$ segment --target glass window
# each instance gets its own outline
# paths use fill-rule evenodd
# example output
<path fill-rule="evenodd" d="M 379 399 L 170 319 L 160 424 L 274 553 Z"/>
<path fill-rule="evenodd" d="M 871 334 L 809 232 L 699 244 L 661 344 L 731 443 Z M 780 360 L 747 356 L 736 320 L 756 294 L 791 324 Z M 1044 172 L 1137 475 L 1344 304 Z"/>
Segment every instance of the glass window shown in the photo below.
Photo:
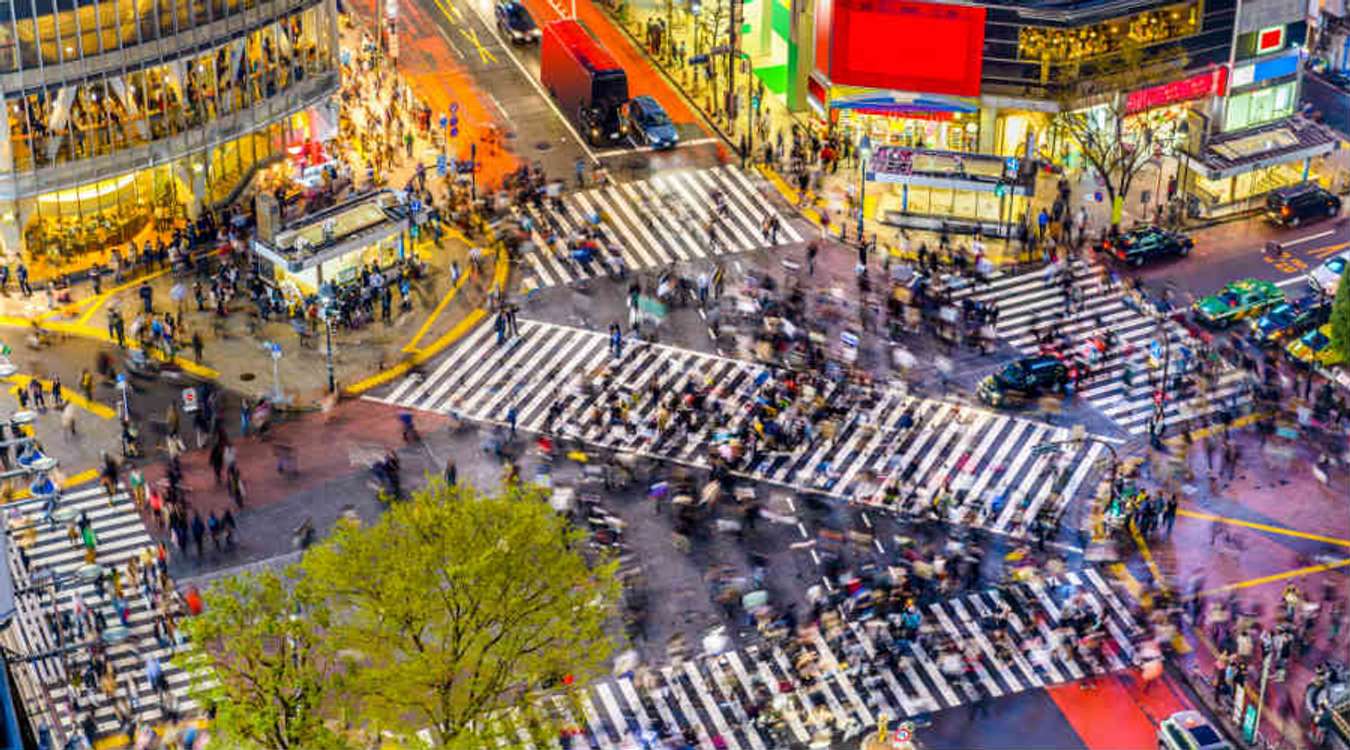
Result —
<path fill-rule="evenodd" d="M 926 214 L 930 212 L 931 199 L 931 189 L 926 187 L 910 187 L 908 191 L 907 211 L 911 213 L 922 214 Z"/>

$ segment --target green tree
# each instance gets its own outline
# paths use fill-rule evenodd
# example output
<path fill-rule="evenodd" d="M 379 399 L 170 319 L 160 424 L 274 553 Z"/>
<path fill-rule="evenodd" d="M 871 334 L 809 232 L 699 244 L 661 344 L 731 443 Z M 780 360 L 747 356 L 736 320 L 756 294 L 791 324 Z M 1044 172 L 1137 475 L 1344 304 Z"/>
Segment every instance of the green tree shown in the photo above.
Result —
<path fill-rule="evenodd" d="M 339 528 L 326 542 L 310 550 L 302 564 L 306 576 L 323 592 L 336 614 L 329 637 L 340 649 L 359 655 L 351 680 L 367 723 L 388 727 L 409 739 L 421 732 L 436 747 L 469 748 L 493 747 L 501 735 L 515 743 L 522 728 L 541 738 L 550 732 L 531 718 L 538 688 L 558 689 L 565 674 L 583 680 L 600 672 L 614 649 L 605 627 L 611 623 L 620 593 L 616 561 L 591 566 L 581 553 L 585 537 L 551 509 L 540 490 L 527 488 L 492 497 L 436 482 L 406 502 L 394 504 L 375 526 Z"/>
<path fill-rule="evenodd" d="M 190 639 L 187 664 L 193 679 L 194 697 L 203 704 L 217 707 L 214 731 L 227 747 L 274 750 L 342 750 L 351 746 L 329 723 L 345 702 L 343 666 L 325 634 L 331 624 L 330 611 L 316 589 L 299 576 L 296 565 L 280 573 L 272 569 L 219 579 L 203 593 L 203 614 L 185 620 L 183 626 Z"/>
<path fill-rule="evenodd" d="M 1126 198 L 1136 178 L 1152 158 L 1155 142 L 1175 134 L 1155 132 L 1144 118 L 1132 116 L 1127 110 L 1128 92 L 1168 78 L 1185 69 L 1188 57 L 1180 47 L 1167 47 L 1147 51 L 1130 44 L 1109 58 L 1087 64 L 1076 63 L 1065 67 L 1065 78 L 1076 83 L 1059 89 L 1059 111 L 1054 121 L 1077 145 L 1084 159 L 1101 178 L 1110 206 L 1114 206 L 1117 197 Z M 1105 100 L 1095 107 L 1086 106 L 1092 96 L 1099 96 L 1109 91 Z M 1118 228 L 1118 222 L 1113 221 L 1113 228 Z"/>
<path fill-rule="evenodd" d="M 1343 278 L 1339 286 L 1334 300 L 1330 318 L 1331 336 L 1331 344 L 1345 359 L 1350 360 L 1350 281 Z"/>

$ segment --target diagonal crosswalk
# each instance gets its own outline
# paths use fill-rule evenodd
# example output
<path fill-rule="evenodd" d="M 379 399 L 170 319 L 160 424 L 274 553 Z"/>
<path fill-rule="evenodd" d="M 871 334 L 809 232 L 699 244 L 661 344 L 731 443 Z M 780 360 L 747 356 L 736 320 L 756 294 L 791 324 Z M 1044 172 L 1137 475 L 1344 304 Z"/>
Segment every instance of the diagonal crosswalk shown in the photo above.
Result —
<path fill-rule="evenodd" d="M 530 215 L 536 249 L 524 256 L 540 286 L 565 285 L 606 273 L 600 259 L 585 264 L 568 256 L 558 243 L 549 244 L 550 236 L 567 237 L 591 226 L 590 217 L 603 217 L 602 229 L 621 251 L 626 268 L 633 271 L 661 268 L 680 262 L 803 241 L 801 235 L 753 184 L 750 177 L 734 164 L 705 169 L 670 171 L 642 180 L 610 184 L 561 196 L 561 211 L 551 202 L 520 207 Z M 707 222 L 715 213 L 715 193 L 725 197 L 726 213 L 717 220 L 714 242 L 708 233 Z M 780 227 L 775 239 L 765 236 L 763 224 L 766 217 L 777 217 Z"/>
<path fill-rule="evenodd" d="M 717 655 L 708 655 L 593 683 L 581 691 L 579 715 L 559 699 L 553 713 L 560 725 L 574 727 L 584 748 L 623 748 L 661 735 L 682 734 L 701 748 L 725 747 L 758 750 L 808 744 L 825 728 L 839 736 L 856 736 L 878 724 L 882 716 L 897 720 L 1134 666 L 1135 642 L 1142 630 L 1132 613 L 1096 569 L 1089 567 L 1055 580 L 1022 582 L 930 602 L 919 607 L 921 623 L 916 637 L 905 640 L 896 615 L 856 620 L 824 617 L 824 628 L 811 628 L 783 641 L 763 641 Z M 1101 648 L 1085 648 L 1099 632 Z"/>
<path fill-rule="evenodd" d="M 1066 314 L 1066 296 L 1060 284 L 1048 284 L 1043 270 L 994 277 L 988 286 L 964 289 L 954 295 L 958 299 L 970 299 L 993 304 L 999 309 L 996 333 L 1025 354 L 1039 354 L 1036 332 L 1048 329 L 1065 333 L 1075 342 L 1110 331 L 1117 337 L 1116 352 L 1134 352 L 1126 357 L 1113 356 L 1096 366 L 1093 378 L 1084 382 L 1078 395 L 1133 435 L 1144 433 L 1154 410 L 1147 361 L 1152 341 L 1163 346 L 1163 331 L 1170 338 L 1173 358 L 1170 372 L 1177 373 L 1183 352 L 1193 356 L 1200 344 L 1175 320 L 1167 319 L 1161 323 L 1152 315 L 1132 307 L 1122 289 L 1106 290 L 1097 267 L 1079 261 L 1069 267 L 1074 289 L 1080 290 L 1086 301 L 1081 310 L 1074 309 Z M 1169 425 L 1210 414 L 1228 405 L 1245 393 L 1241 372 L 1228 367 L 1219 378 L 1218 388 L 1206 396 L 1193 394 L 1188 398 L 1176 398 L 1169 382 L 1163 420 Z M 1129 359 L 1134 373 L 1132 386 L 1125 385 L 1123 372 Z"/>
<path fill-rule="evenodd" d="M 174 657 L 183 647 L 160 644 L 154 633 L 157 612 L 139 590 L 132 587 L 125 575 L 127 561 L 155 545 L 127 494 L 119 492 L 111 506 L 102 487 L 96 486 L 65 492 L 54 515 L 55 525 L 43 520 L 43 502 L 36 500 L 19 501 L 6 506 L 10 540 L 7 557 L 17 593 L 16 638 L 41 682 L 43 692 L 54 706 L 67 736 L 80 735 L 79 722 L 90 709 L 101 736 L 115 734 L 120 728 L 113 705 L 98 688 L 85 696 L 83 687 L 78 688 L 80 712 L 72 707 L 71 680 L 80 681 L 88 661 L 88 645 L 69 648 L 73 640 L 84 644 L 95 635 L 86 629 L 84 642 L 71 630 L 61 641 L 49 615 L 73 614 L 77 601 L 105 618 L 108 626 L 104 631 L 105 653 L 117 676 L 117 698 L 126 702 L 141 724 L 151 724 L 163 718 L 163 705 L 145 676 L 144 658 L 153 653 L 161 662 L 177 712 L 188 716 L 197 708 L 190 696 L 190 677 Z M 103 596 L 99 594 L 79 541 L 72 543 L 67 526 L 83 514 L 87 517 L 97 539 L 97 563 L 106 573 Z M 112 570 L 122 570 L 125 600 L 129 609 L 128 626 L 123 628 L 113 603 Z M 22 560 L 17 546 L 22 546 L 28 562 Z"/>
<path fill-rule="evenodd" d="M 519 429 L 559 431 L 598 445 L 695 465 L 708 465 L 710 450 L 721 450 L 741 428 L 750 409 L 775 373 L 756 363 L 653 344 L 631 344 L 615 359 L 605 334 L 538 321 L 520 321 L 520 335 L 497 347 L 491 326 L 479 326 L 424 373 L 404 378 L 376 401 L 500 424 L 514 408 Z M 954 497 L 951 519 L 1000 533 L 1023 534 L 1041 511 L 1060 512 L 1089 478 L 1104 449 L 1096 443 L 1070 447 L 1060 453 L 1036 451 L 1036 445 L 1070 440 L 1070 429 L 953 403 L 919 398 L 886 388 L 867 401 L 849 401 L 832 419 L 832 437 L 822 433 L 740 462 L 738 469 L 747 476 L 842 499 L 880 503 L 877 487 L 886 480 L 896 480 L 905 491 L 887 506 L 900 512 L 925 513 L 938 493 Z M 707 402 L 683 425 L 659 429 L 660 395 L 707 393 Z M 825 408 L 840 401 L 852 387 L 824 380 L 817 394 Z M 626 403 L 632 428 L 612 425 L 611 413 Z"/>

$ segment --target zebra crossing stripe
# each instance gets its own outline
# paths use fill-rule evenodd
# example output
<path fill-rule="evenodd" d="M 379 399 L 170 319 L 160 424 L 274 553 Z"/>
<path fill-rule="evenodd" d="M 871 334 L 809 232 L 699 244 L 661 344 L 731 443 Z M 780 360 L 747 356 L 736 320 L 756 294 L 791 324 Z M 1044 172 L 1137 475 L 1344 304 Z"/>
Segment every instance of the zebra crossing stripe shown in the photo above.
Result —
<path fill-rule="evenodd" d="M 645 342 L 627 342 L 623 356 L 615 359 L 605 334 L 528 319 L 519 323 L 520 334 L 499 345 L 492 327 L 481 326 L 435 361 L 428 375 L 411 375 L 392 385 L 381 401 L 402 407 L 452 413 L 473 420 L 503 423 L 514 406 L 518 428 L 543 430 L 551 412 L 556 415 L 553 431 L 612 449 L 693 465 L 706 465 L 710 447 L 746 426 L 752 414 L 747 407 L 767 369 L 759 364 Z M 913 491 L 903 493 L 894 510 L 917 511 L 947 487 L 966 493 L 960 513 L 993 532 L 1020 535 L 1043 507 L 1063 508 L 1091 474 L 1098 449 L 1082 448 L 1056 456 L 1032 457 L 1032 447 L 1048 439 L 1067 440 L 1068 431 L 1008 415 L 954 403 L 916 398 L 897 391 L 881 390 L 872 409 L 837 426 L 832 438 L 817 436 L 784 450 L 763 452 L 739 474 L 837 498 L 875 502 L 874 491 L 880 482 L 894 480 Z M 655 394 L 679 390 L 685 383 L 718 385 L 713 397 L 728 419 L 715 433 L 712 421 L 696 416 L 693 429 L 657 432 L 646 426 L 660 407 Z M 614 430 L 602 414 L 616 395 L 625 401 L 638 430 Z M 836 383 L 824 382 L 819 397 L 833 399 Z M 913 420 L 909 428 L 898 427 L 905 418 Z"/>
<path fill-rule="evenodd" d="M 10 504 L 10 512 L 32 517 L 35 540 L 26 550 L 29 566 L 24 570 L 15 551 L 8 561 L 16 583 L 29 587 L 40 570 L 62 580 L 56 592 L 42 585 L 18 596 L 19 621 L 23 640 L 42 649 L 33 653 L 49 653 L 61 649 L 40 613 L 66 609 L 78 598 L 92 610 L 109 610 L 109 622 L 121 628 L 117 614 L 110 611 L 111 583 L 107 584 L 107 597 L 98 597 L 96 584 L 74 574 L 85 565 L 83 545 L 71 544 L 65 523 L 52 524 L 35 517 L 42 507 L 42 500 L 31 499 Z M 152 653 L 161 659 L 170 697 L 184 714 L 192 714 L 197 706 L 190 696 L 191 677 L 171 659 L 172 647 L 136 648 L 133 644 L 152 644 L 155 614 L 144 597 L 129 589 L 126 596 L 128 638 L 107 647 L 105 656 L 125 682 L 119 686 L 140 722 L 153 722 L 163 715 L 153 687 L 139 678 L 143 657 Z M 64 492 L 58 508 L 72 514 L 70 524 L 83 513 L 98 540 L 97 561 L 106 569 L 121 569 L 129 559 L 154 544 L 126 493 L 116 493 L 110 507 L 105 489 L 95 486 Z M 39 676 L 45 684 L 44 693 L 58 706 L 70 704 L 72 698 L 63 662 L 51 656 L 33 660 Z M 110 702 L 96 701 L 90 713 L 101 737 L 118 731 L 119 725 Z M 73 710 L 57 711 L 68 735 L 78 731 Z M 28 607 L 31 600 L 36 600 L 35 610 Z"/>
<path fill-rule="evenodd" d="M 567 234 L 575 232 L 587 223 L 587 217 L 601 215 L 608 219 L 601 228 L 613 238 L 630 270 L 641 271 L 728 253 L 749 251 L 802 240 L 801 236 L 736 167 L 719 167 L 710 169 L 672 171 L 641 180 L 611 184 L 567 194 L 561 198 L 562 211 L 557 209 L 551 200 L 537 207 L 531 204 L 521 208 L 536 224 L 531 234 L 537 249 L 526 254 L 527 262 L 542 285 L 564 285 L 602 273 L 598 261 L 584 266 L 569 258 L 558 257 L 546 238 L 556 228 Z M 714 190 L 724 194 L 728 212 L 716 221 L 720 247 L 714 247 L 702 222 L 715 214 Z M 763 232 L 762 219 L 770 216 L 778 218 L 782 242 L 770 242 Z"/>
<path fill-rule="evenodd" d="M 760 208 L 766 213 L 777 213 L 759 190 L 750 183 L 744 172 L 734 165 L 730 165 L 722 167 L 721 174 L 731 182 L 740 185 L 743 190 L 742 194 L 759 204 Z M 782 222 L 782 230 L 792 243 L 801 242 L 805 239 L 796 229 L 786 222 Z"/>

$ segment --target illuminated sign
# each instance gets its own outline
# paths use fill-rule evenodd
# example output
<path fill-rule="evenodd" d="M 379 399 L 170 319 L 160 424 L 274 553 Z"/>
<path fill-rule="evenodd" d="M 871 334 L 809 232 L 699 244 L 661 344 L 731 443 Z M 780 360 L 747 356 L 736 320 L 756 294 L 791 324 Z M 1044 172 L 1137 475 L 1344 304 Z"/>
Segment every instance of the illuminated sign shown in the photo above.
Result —
<path fill-rule="evenodd" d="M 1299 57 L 1296 53 L 1270 59 L 1264 61 L 1235 68 L 1231 81 L 1231 87 L 1236 88 L 1246 86 L 1272 79 L 1287 77 L 1297 73 Z"/>
<path fill-rule="evenodd" d="M 1176 103 L 1205 97 L 1213 93 L 1223 93 L 1227 83 L 1226 67 L 1220 67 L 1179 80 L 1131 92 L 1127 97 L 1126 108 L 1127 113 L 1132 114 Z"/>
<path fill-rule="evenodd" d="M 1285 26 L 1281 25 L 1262 29 L 1258 32 L 1255 52 L 1259 55 L 1266 54 L 1282 50 L 1285 45 Z"/>
<path fill-rule="evenodd" d="M 945 5 L 909 0 L 819 0 L 817 13 L 816 70 L 832 84 L 909 92 L 974 96 L 979 95 L 983 58 L 985 11 L 982 7 Z"/>

